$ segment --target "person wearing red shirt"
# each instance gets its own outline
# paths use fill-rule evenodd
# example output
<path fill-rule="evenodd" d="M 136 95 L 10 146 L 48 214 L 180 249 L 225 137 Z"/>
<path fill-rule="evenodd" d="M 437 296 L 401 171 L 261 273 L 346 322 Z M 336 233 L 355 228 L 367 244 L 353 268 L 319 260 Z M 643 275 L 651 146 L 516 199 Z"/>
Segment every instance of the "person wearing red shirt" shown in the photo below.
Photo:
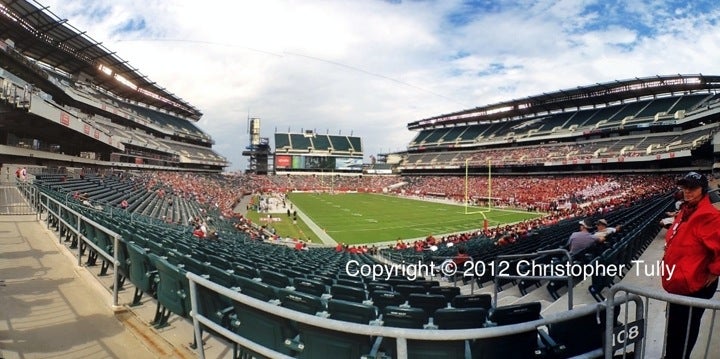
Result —
<path fill-rule="evenodd" d="M 710 202 L 708 192 L 708 182 L 705 176 L 696 172 L 690 172 L 676 182 L 682 190 L 685 201 L 666 234 L 666 248 L 663 260 L 666 268 L 674 269 L 671 276 L 669 271 L 665 271 L 662 282 L 663 288 L 670 293 L 705 299 L 712 298 L 718 286 L 718 277 L 720 273 L 720 213 Z M 694 307 L 670 303 L 668 309 L 667 338 L 665 350 L 665 358 L 689 358 L 696 341 L 704 308 Z"/>

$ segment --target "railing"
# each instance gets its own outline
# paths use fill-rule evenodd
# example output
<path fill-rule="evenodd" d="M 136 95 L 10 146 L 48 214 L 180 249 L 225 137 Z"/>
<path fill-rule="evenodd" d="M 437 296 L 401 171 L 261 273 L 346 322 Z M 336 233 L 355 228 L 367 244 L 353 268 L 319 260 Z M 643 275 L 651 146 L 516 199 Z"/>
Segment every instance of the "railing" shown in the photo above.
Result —
<path fill-rule="evenodd" d="M 644 304 L 644 313 L 639 313 L 642 307 L 637 308 L 635 322 L 629 322 L 627 306 L 625 312 L 624 329 L 613 331 L 609 324 L 606 330 L 605 337 L 606 343 L 614 343 L 618 349 L 634 343 L 634 358 L 653 357 L 663 357 L 668 330 L 666 321 L 663 337 L 663 353 L 645 353 L 647 348 L 648 330 L 650 323 L 648 323 L 648 315 L 651 299 L 669 304 L 677 304 L 695 308 L 712 309 L 711 321 L 704 350 L 703 358 L 715 357 L 718 353 L 710 351 L 717 311 L 720 310 L 720 301 L 716 300 L 695 298 L 681 295 L 671 294 L 659 289 L 620 284 L 612 286 L 607 302 L 607 320 L 608 324 L 614 316 L 615 305 L 627 301 L 626 297 L 631 296 L 639 298 L 637 303 Z M 608 345 L 606 344 L 605 359 L 612 359 L 613 351 L 607 350 Z M 684 347 L 684 351 L 688 350 L 686 341 Z M 620 292 L 626 295 L 615 296 Z M 642 322 L 637 318 L 646 318 Z M 624 330 L 624 334 L 620 334 L 620 330 Z M 633 338 L 633 333 L 637 334 Z M 697 344 L 701 344 L 700 339 Z"/>
<path fill-rule="evenodd" d="M 581 307 L 576 309 L 557 313 L 542 319 L 511 325 L 484 328 L 452 330 L 412 329 L 353 323 L 335 320 L 303 313 L 250 297 L 239 292 L 222 286 L 189 271 L 186 275 L 189 281 L 191 305 L 192 310 L 190 314 L 193 322 L 194 334 L 197 343 L 202 343 L 201 330 L 201 325 L 219 334 L 228 339 L 261 355 L 274 358 L 293 358 L 248 340 L 226 328 L 217 324 L 207 317 L 199 313 L 198 285 L 209 289 L 217 294 L 251 307 L 280 317 L 312 326 L 342 333 L 366 335 L 370 337 L 396 338 L 396 358 L 401 359 L 408 358 L 407 340 L 442 341 L 494 338 L 527 332 L 549 324 L 558 323 L 578 318 L 592 313 L 596 313 L 604 307 L 604 303 L 598 303 Z M 630 301 L 638 301 L 637 297 L 630 295 L 615 301 L 615 306 Z M 596 357 L 602 354 L 599 349 L 586 353 L 586 357 Z M 200 344 L 197 349 L 200 358 L 205 359 L 204 348 Z M 641 302 L 638 307 L 643 307 Z"/>
<path fill-rule="evenodd" d="M 29 187 L 28 191 L 32 191 L 33 187 L 23 183 L 19 183 L 16 185 L 0 185 L 0 214 L 5 215 L 26 215 L 35 214 L 34 207 L 23 191 Z"/>
<path fill-rule="evenodd" d="M 521 259 L 557 254 L 567 257 L 568 263 L 572 263 L 572 256 L 566 249 L 554 249 L 552 250 L 539 251 L 532 254 L 526 254 L 506 255 L 498 256 L 495 262 L 497 265 L 493 264 L 493 270 L 497 271 L 494 276 L 494 286 L 493 305 L 497 307 L 499 280 L 503 278 L 508 279 L 546 280 L 560 280 L 567 281 L 568 291 L 568 310 L 573 310 L 573 295 L 574 279 L 572 275 L 562 276 L 542 276 L 524 275 L 520 274 L 516 275 L 503 275 L 502 272 L 503 268 L 507 270 L 510 264 L 509 264 L 508 260 Z M 506 263 L 507 265 L 503 267 L 502 263 Z M 533 263 L 529 263 L 530 266 L 534 265 Z"/>
<path fill-rule="evenodd" d="M 96 222 L 86 217 L 79 212 L 73 209 L 45 193 L 40 192 L 37 187 L 28 185 L 26 188 L 25 193 L 28 198 L 34 198 L 31 201 L 37 210 L 38 219 L 41 220 L 42 213 L 47 213 L 45 220 L 48 228 L 50 227 L 50 219 L 52 215 L 57 219 L 58 223 L 64 225 L 66 229 L 74 233 L 77 237 L 79 242 L 81 241 L 93 249 L 102 257 L 113 265 L 113 281 L 112 306 L 118 307 L 118 295 L 120 274 L 117 268 L 119 267 L 118 252 L 120 235 Z M 109 235 L 112 240 L 113 254 L 108 253 L 105 249 L 101 248 L 82 233 L 81 228 L 82 223 L 92 226 L 97 230 L 101 231 Z M 77 265 L 82 266 L 82 254 L 83 246 L 78 242 L 77 249 Z M 69 213 L 78 219 L 73 223 L 69 223 L 63 216 L 64 213 Z M 51 204 L 55 205 L 58 210 L 55 210 Z"/>

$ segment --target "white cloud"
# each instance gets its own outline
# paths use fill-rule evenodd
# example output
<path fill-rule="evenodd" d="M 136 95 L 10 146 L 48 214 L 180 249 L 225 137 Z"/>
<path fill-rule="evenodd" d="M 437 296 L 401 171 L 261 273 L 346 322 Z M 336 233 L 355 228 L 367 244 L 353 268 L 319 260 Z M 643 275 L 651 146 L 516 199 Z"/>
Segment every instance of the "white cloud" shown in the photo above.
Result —
<path fill-rule="evenodd" d="M 366 155 L 403 149 L 414 135 L 405 128 L 408 122 L 449 112 L 552 91 L 620 79 L 675 73 L 714 73 L 719 47 L 718 11 L 702 2 L 677 8 L 656 2 L 571 1 L 493 2 L 476 3 L 475 8 L 460 1 L 401 2 L 365 1 L 348 2 L 272 0 L 262 1 L 86 1 L 48 0 L 52 11 L 109 48 L 153 80 L 206 113 L 199 126 L 216 138 L 216 149 L 231 160 L 235 169 L 247 164 L 240 154 L 248 140 L 245 121 L 248 114 L 262 119 L 263 135 L 272 138 L 274 129 L 298 131 L 302 128 L 356 134 L 363 138 Z M 145 24 L 139 31 L 119 31 L 129 24 Z"/>

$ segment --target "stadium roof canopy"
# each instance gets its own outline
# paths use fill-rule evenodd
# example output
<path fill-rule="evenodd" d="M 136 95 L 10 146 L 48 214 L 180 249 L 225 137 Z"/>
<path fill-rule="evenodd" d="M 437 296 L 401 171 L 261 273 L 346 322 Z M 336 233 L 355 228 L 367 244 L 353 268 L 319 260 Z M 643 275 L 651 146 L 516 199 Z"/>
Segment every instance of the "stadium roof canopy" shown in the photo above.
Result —
<path fill-rule="evenodd" d="M 158 108 L 196 120 L 202 116 L 202 112 L 157 84 L 131 66 L 124 60 L 98 42 L 87 36 L 85 31 L 81 31 L 67 23 L 67 19 L 61 19 L 36 1 L 12 0 L 0 0 L 0 33 L 3 41 L 9 39 L 13 41 L 16 50 L 26 56 L 72 75 L 83 73 L 92 77 L 95 84 L 123 98 L 152 105 Z M 117 79 L 115 75 L 120 76 L 137 87 L 131 87 Z"/>
<path fill-rule="evenodd" d="M 617 102 L 650 96 L 716 89 L 720 88 L 720 76 L 690 75 L 657 76 L 610 82 L 549 93 L 494 104 L 437 116 L 409 123 L 407 127 L 411 130 L 468 123 L 487 122 L 524 116 L 555 112 Z"/>

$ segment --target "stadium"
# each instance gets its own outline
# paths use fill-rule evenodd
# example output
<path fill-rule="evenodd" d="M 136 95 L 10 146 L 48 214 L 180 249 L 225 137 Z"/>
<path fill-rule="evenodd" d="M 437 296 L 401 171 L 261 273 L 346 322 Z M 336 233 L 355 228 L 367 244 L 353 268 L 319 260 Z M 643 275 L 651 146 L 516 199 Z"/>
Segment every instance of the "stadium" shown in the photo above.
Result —
<path fill-rule="evenodd" d="M 278 132 L 264 138 L 258 118 L 248 119 L 250 139 L 242 154 L 250 160 L 246 173 L 227 173 L 230 161 L 218 152 L 215 140 L 198 125 L 204 112 L 141 73 L 115 52 L 34 1 L 0 1 L 0 221 L 0 358 L 571 358 L 661 358 L 673 329 L 666 324 L 666 306 L 679 304 L 705 310 L 695 344 L 683 343 L 689 357 L 719 357 L 714 329 L 720 301 L 673 294 L 663 291 L 665 233 L 670 229 L 662 223 L 676 208 L 679 179 L 692 175 L 709 182 L 708 196 L 716 206 L 720 159 L 720 76 L 699 74 L 654 75 L 587 85 L 464 109 L 406 123 L 413 137 L 402 151 L 368 154 L 363 133 L 335 134 L 314 130 Z M 603 232 L 602 240 L 577 250 L 568 239 L 579 230 Z"/>

